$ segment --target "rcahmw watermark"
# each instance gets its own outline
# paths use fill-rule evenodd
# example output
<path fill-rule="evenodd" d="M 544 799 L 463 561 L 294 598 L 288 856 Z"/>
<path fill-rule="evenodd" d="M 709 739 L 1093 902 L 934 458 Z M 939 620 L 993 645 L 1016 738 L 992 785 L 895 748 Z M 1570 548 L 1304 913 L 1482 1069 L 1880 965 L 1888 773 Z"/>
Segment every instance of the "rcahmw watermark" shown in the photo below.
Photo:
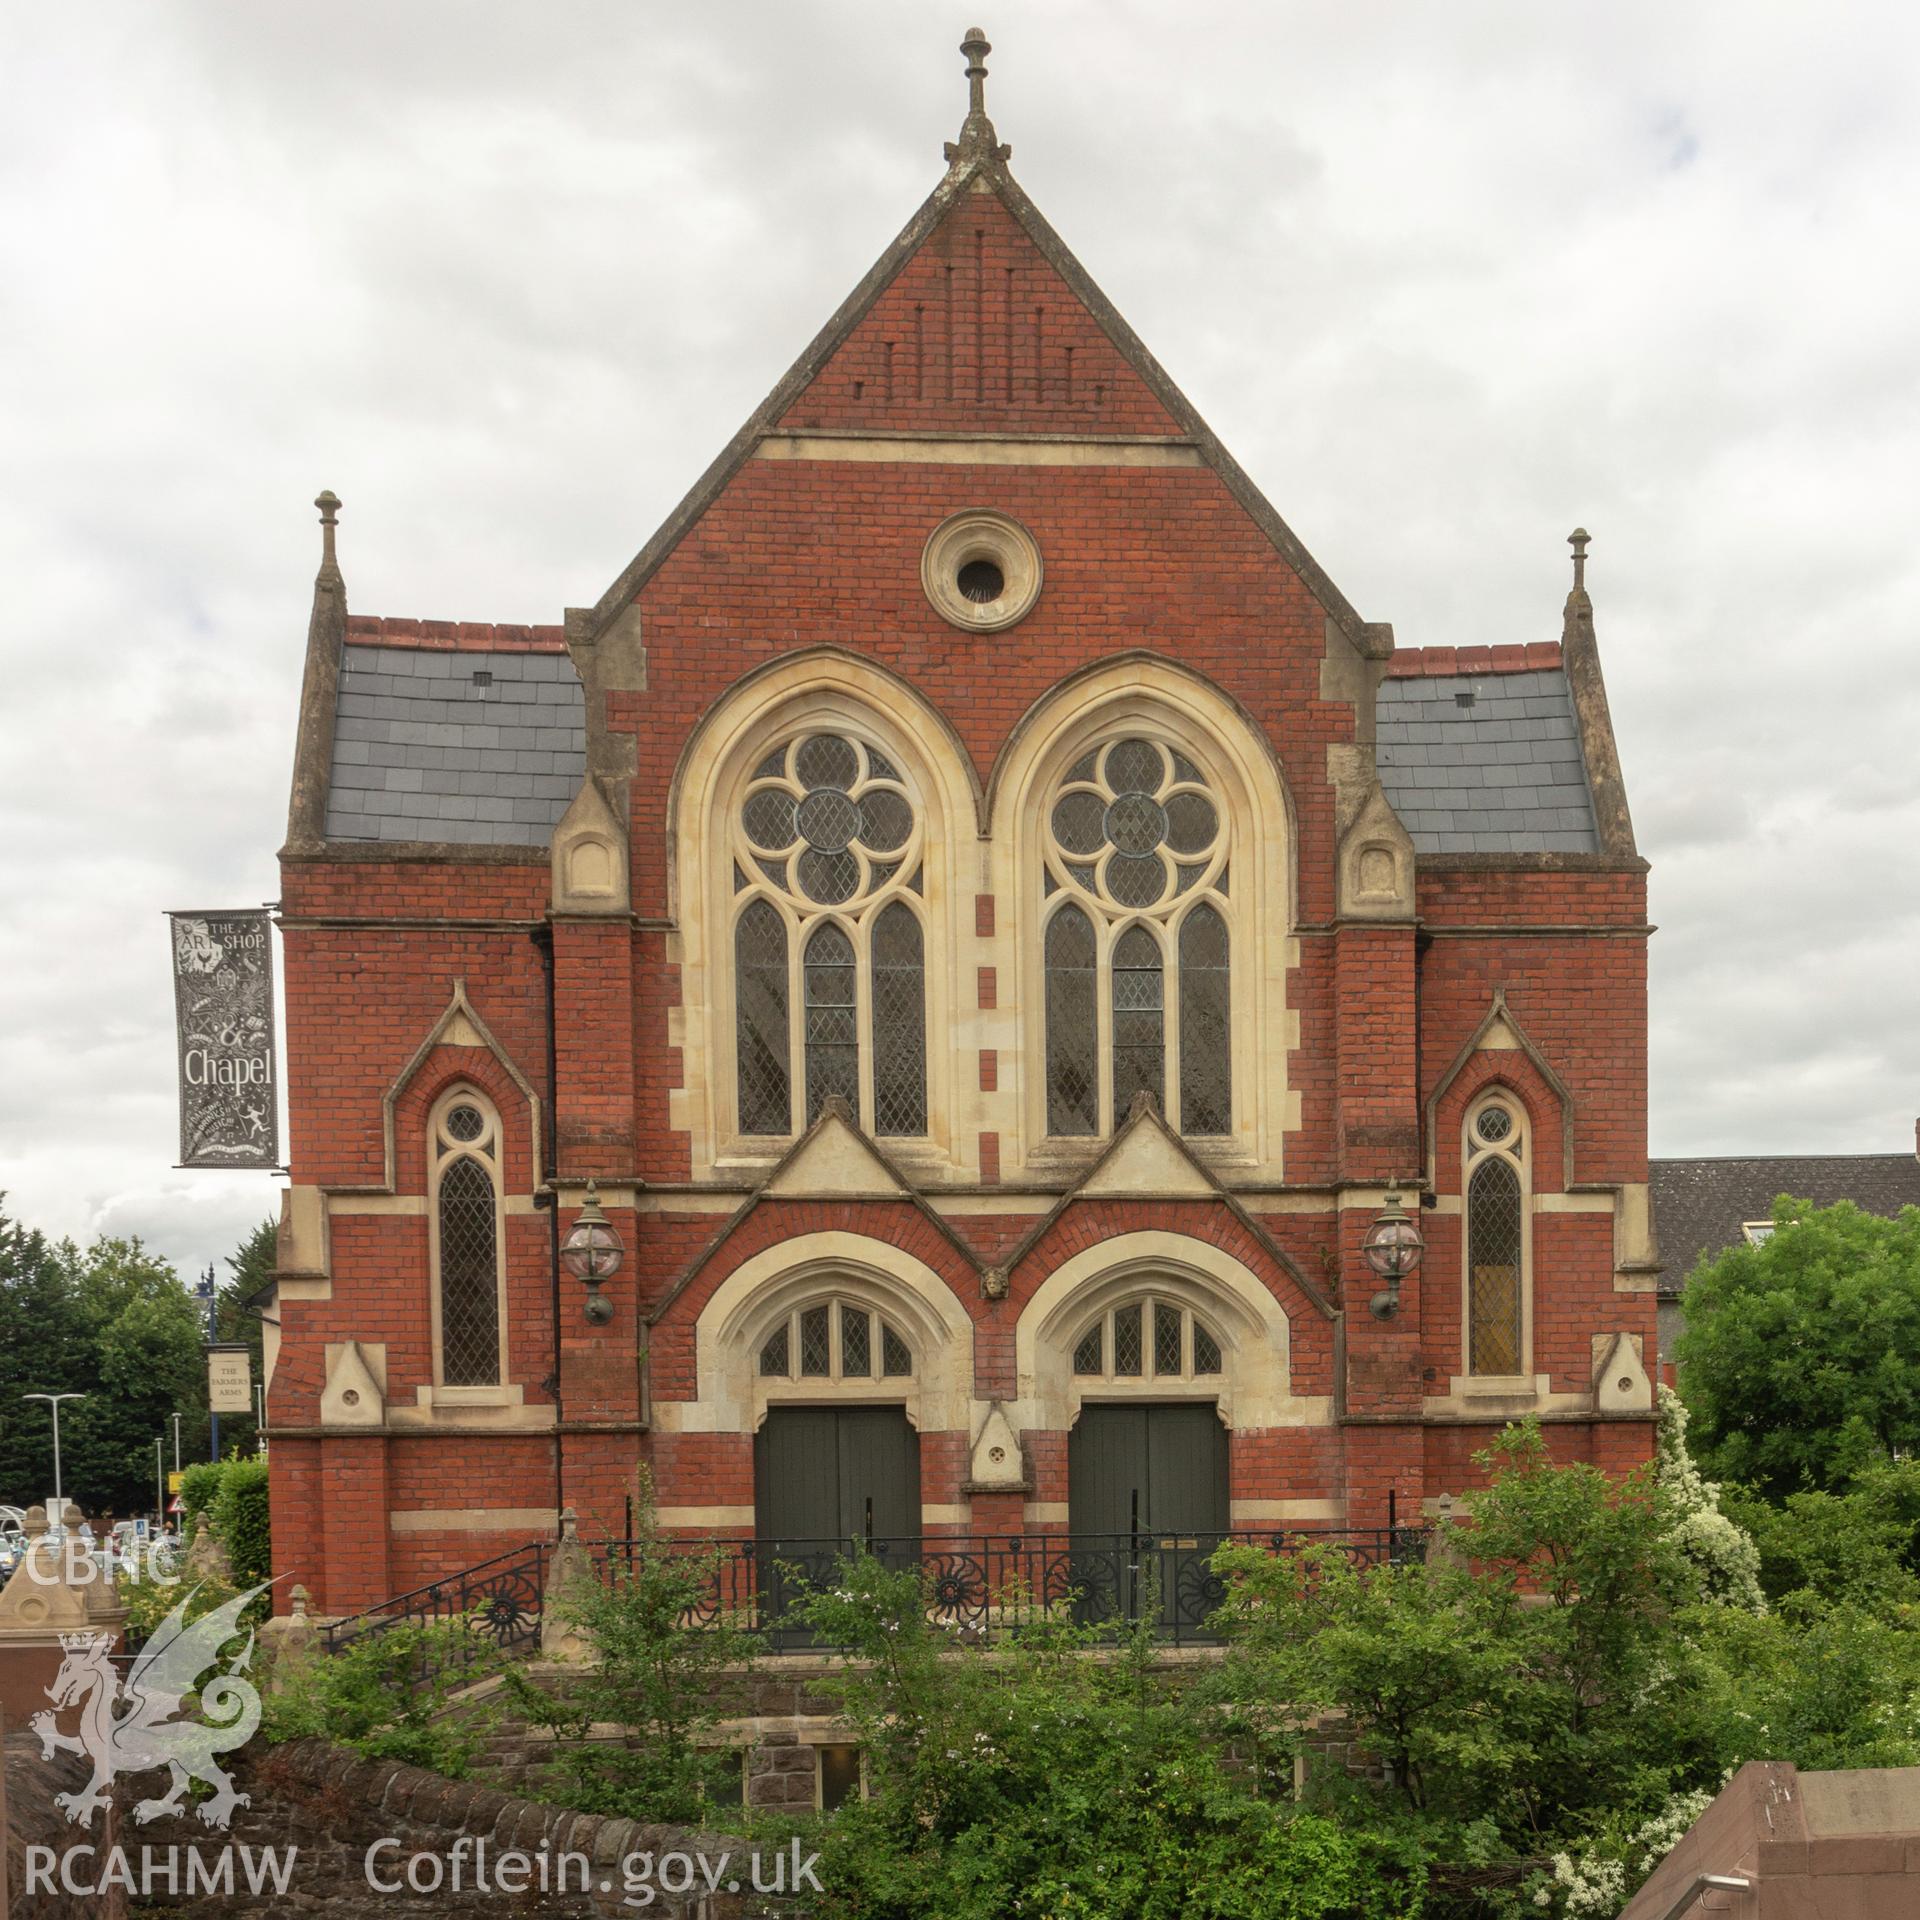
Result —
<path fill-rule="evenodd" d="M 590 1857 L 577 1851 L 491 1849 L 485 1839 L 463 1835 L 448 1852 L 411 1851 L 397 1838 L 383 1838 L 368 1848 L 364 1863 L 365 1881 L 374 1892 L 427 1894 L 445 1892 L 515 1896 L 527 1893 L 623 1892 L 623 1905 L 643 1910 L 663 1894 L 756 1892 L 766 1894 L 824 1891 L 815 1871 L 819 1854 L 802 1855 L 796 1838 L 789 1851 L 705 1854 L 680 1851 L 629 1854 L 617 1864 L 617 1882 L 607 1868 L 596 1881 Z"/>

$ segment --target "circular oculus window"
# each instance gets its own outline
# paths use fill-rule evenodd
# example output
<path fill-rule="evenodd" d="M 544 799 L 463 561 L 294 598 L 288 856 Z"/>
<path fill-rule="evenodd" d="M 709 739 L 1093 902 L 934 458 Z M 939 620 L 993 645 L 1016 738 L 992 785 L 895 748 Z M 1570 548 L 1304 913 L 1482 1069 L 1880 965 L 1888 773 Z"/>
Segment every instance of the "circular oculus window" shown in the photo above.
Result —
<path fill-rule="evenodd" d="M 923 588 L 934 609 L 952 625 L 973 632 L 1003 631 L 1026 616 L 1038 599 L 1042 582 L 1042 563 L 1037 545 L 1024 527 L 1001 512 L 976 508 L 952 515 L 930 535 L 920 563 Z"/>

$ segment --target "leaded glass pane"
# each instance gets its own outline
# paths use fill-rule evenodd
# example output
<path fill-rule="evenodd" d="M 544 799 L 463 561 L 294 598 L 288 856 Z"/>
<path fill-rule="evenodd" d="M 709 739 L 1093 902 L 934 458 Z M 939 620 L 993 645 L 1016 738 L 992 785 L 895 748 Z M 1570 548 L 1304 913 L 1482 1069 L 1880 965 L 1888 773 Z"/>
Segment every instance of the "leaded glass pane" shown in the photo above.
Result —
<path fill-rule="evenodd" d="M 857 837 L 865 847 L 874 852 L 892 852 L 904 846 L 911 830 L 912 812 L 904 796 L 889 789 L 881 789 L 867 793 L 859 803 L 862 825 Z"/>
<path fill-rule="evenodd" d="M 1512 1116 L 1504 1107 L 1490 1106 L 1481 1112 L 1476 1121 L 1476 1133 L 1481 1141 L 1491 1144 L 1503 1141 L 1512 1130 Z"/>
<path fill-rule="evenodd" d="M 1182 1314 L 1179 1308 L 1164 1302 L 1154 1304 L 1154 1373 L 1160 1376 L 1178 1376 L 1182 1371 L 1183 1351 Z"/>
<path fill-rule="evenodd" d="M 1134 791 L 1150 794 L 1156 793 L 1165 781 L 1165 767 L 1160 748 L 1145 739 L 1134 738 L 1121 741 L 1108 750 L 1105 767 L 1107 785 L 1116 794 Z"/>
<path fill-rule="evenodd" d="M 1062 849 L 1071 854 L 1090 855 L 1098 852 L 1103 842 L 1105 805 L 1097 794 L 1085 791 L 1066 793 L 1055 805 L 1052 816 L 1052 833 Z"/>
<path fill-rule="evenodd" d="M 780 913 L 768 902 L 760 899 L 748 905 L 736 925 L 735 954 L 736 1037 L 739 1125 L 744 1134 L 785 1135 L 791 1128 L 790 1034 L 787 935 Z"/>
<path fill-rule="evenodd" d="M 871 1351 L 871 1317 L 866 1310 L 843 1304 L 841 1310 L 842 1377 L 867 1378 L 872 1374 Z"/>
<path fill-rule="evenodd" d="M 1212 906 L 1202 903 L 1187 916 L 1180 931 L 1180 1079 L 1182 1132 L 1191 1135 L 1223 1135 L 1231 1131 L 1231 1083 L 1232 1079 L 1229 938 L 1223 918 Z"/>
<path fill-rule="evenodd" d="M 1084 888 L 1091 890 L 1094 884 L 1094 870 L 1092 866 L 1072 863 L 1067 863 L 1066 871 L 1075 882 Z"/>
<path fill-rule="evenodd" d="M 828 787 L 850 789 L 858 778 L 858 761 L 851 742 L 834 735 L 819 735 L 804 741 L 797 752 L 795 771 L 799 783 L 806 788 Z"/>
<path fill-rule="evenodd" d="M 1167 871 L 1165 863 L 1157 853 L 1139 859 L 1116 853 L 1109 862 L 1106 874 L 1108 890 L 1115 902 L 1124 907 L 1139 908 L 1150 906 L 1159 900 L 1166 887 Z"/>
<path fill-rule="evenodd" d="M 1144 857 L 1157 849 L 1166 837 L 1168 824 L 1166 810 L 1147 793 L 1130 791 L 1121 794 L 1108 805 L 1103 816 L 1104 834 L 1122 854 Z"/>
<path fill-rule="evenodd" d="M 1206 785 L 1205 777 L 1197 766 L 1188 758 L 1176 750 L 1169 749 L 1175 781 Z"/>
<path fill-rule="evenodd" d="M 1057 912 L 1047 927 L 1045 951 L 1048 1132 L 1055 1135 L 1091 1135 L 1097 1131 L 1099 1075 L 1094 934 L 1091 922 L 1083 910 L 1069 905 Z"/>
<path fill-rule="evenodd" d="M 1221 1351 L 1216 1338 L 1196 1319 L 1193 1324 L 1193 1370 L 1196 1376 L 1218 1374 L 1221 1370 Z"/>
<path fill-rule="evenodd" d="M 926 1060 L 923 938 L 917 915 L 904 902 L 896 900 L 879 913 L 872 932 L 874 1131 L 879 1135 L 919 1136 L 926 1132 Z"/>
<path fill-rule="evenodd" d="M 800 1318 L 800 1374 L 804 1377 L 825 1377 L 831 1373 L 829 1331 L 830 1309 L 826 1304 L 821 1304 L 803 1309 Z"/>
<path fill-rule="evenodd" d="M 834 854 L 843 853 L 862 828 L 861 808 L 839 788 L 821 787 L 807 794 L 796 809 L 795 824 L 810 847 L 822 853 Z"/>
<path fill-rule="evenodd" d="M 1164 1112 L 1165 1094 L 1164 970 L 1160 949 L 1153 935 L 1143 926 L 1130 927 L 1115 945 L 1112 964 L 1113 1044 L 1113 1124 L 1117 1127 L 1127 1114 L 1136 1093 L 1145 1091 Z"/>
<path fill-rule="evenodd" d="M 917 867 L 909 877 L 906 884 L 909 889 L 917 893 L 924 893 L 923 875 L 922 870 Z"/>
<path fill-rule="evenodd" d="M 1089 751 L 1074 763 L 1063 776 L 1065 782 L 1091 782 L 1095 777 L 1097 751 Z"/>
<path fill-rule="evenodd" d="M 783 746 L 769 753 L 754 771 L 754 779 L 778 777 L 784 774 L 787 748 Z"/>
<path fill-rule="evenodd" d="M 754 860 L 756 866 L 765 877 L 784 891 L 789 890 L 788 862 L 755 855 Z"/>
<path fill-rule="evenodd" d="M 912 1373 L 912 1359 L 907 1345 L 891 1326 L 882 1322 L 882 1372 L 884 1377 L 903 1377 Z"/>
<path fill-rule="evenodd" d="M 881 779 L 899 780 L 901 776 L 895 767 L 879 752 L 869 747 L 867 753 L 869 777 L 876 780 Z"/>
<path fill-rule="evenodd" d="M 744 890 L 750 883 L 737 861 L 732 864 L 732 875 L 733 891 L 737 893 Z"/>
<path fill-rule="evenodd" d="M 899 871 L 900 862 L 876 862 L 871 865 L 869 871 L 869 883 L 872 890 L 876 892 L 885 887 Z"/>
<path fill-rule="evenodd" d="M 1229 867 L 1223 866 L 1215 883 L 1216 890 L 1224 897 L 1230 896 L 1229 875 Z"/>
<path fill-rule="evenodd" d="M 859 887 L 859 867 L 856 859 L 849 851 L 824 852 L 810 847 L 801 852 L 795 864 L 799 887 L 809 899 L 825 905 L 839 904 L 851 898 Z"/>
<path fill-rule="evenodd" d="M 1206 871 L 1204 863 L 1182 864 L 1177 867 L 1176 895 L 1184 894 L 1200 881 Z"/>
<path fill-rule="evenodd" d="M 442 1360 L 442 1381 L 449 1386 L 485 1386 L 499 1383 L 499 1335 L 495 1189 L 487 1169 L 477 1160 L 463 1155 L 448 1166 L 441 1178 L 438 1201 Z"/>
<path fill-rule="evenodd" d="M 790 847 L 795 837 L 796 804 L 791 794 L 779 788 L 763 788 L 748 795 L 743 808 L 742 819 L 748 839 L 757 847 L 773 853 Z"/>
<path fill-rule="evenodd" d="M 790 1372 L 790 1332 L 788 1324 L 783 1322 L 767 1339 L 761 1350 L 758 1369 L 763 1377 L 787 1377 Z"/>
<path fill-rule="evenodd" d="M 1470 1178 L 1467 1197 L 1469 1289 L 1469 1371 L 1474 1374 L 1510 1376 L 1521 1373 L 1522 1265 L 1523 1227 L 1520 1183 L 1514 1167 L 1503 1157 L 1484 1160 Z"/>
<path fill-rule="evenodd" d="M 808 1125 L 817 1119 L 828 1097 L 838 1094 L 856 1117 L 859 1112 L 859 1085 L 855 955 L 846 933 L 834 923 L 819 925 L 808 941 L 804 955 L 805 1045 Z"/>
<path fill-rule="evenodd" d="M 1138 1302 L 1119 1309 L 1113 1314 L 1114 1374 L 1121 1377 L 1140 1376 L 1143 1370 L 1143 1346 L 1142 1307 Z"/>
<path fill-rule="evenodd" d="M 1073 1356 L 1073 1372 L 1080 1376 L 1099 1376 L 1103 1371 L 1103 1344 L 1104 1322 L 1097 1322 L 1084 1333 L 1075 1348 Z"/>
<path fill-rule="evenodd" d="M 479 1108 L 463 1103 L 448 1110 L 445 1122 L 446 1132 L 456 1141 L 467 1143 L 477 1140 L 485 1130 L 485 1119 Z"/>
<path fill-rule="evenodd" d="M 1216 835 L 1218 820 L 1213 804 L 1204 796 L 1197 793 L 1178 793 L 1166 803 L 1167 841 L 1174 852 L 1189 855 L 1199 853 L 1211 845 Z"/>

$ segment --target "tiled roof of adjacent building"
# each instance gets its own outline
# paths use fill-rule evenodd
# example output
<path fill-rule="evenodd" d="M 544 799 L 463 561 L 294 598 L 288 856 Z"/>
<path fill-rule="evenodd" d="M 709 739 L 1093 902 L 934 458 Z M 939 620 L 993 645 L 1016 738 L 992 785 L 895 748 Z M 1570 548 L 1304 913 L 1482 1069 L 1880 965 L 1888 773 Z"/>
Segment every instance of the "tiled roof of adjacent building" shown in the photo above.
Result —
<path fill-rule="evenodd" d="M 543 845 L 578 791 L 585 773 L 583 692 L 558 628 L 457 626 L 451 623 L 351 618 L 342 663 L 325 823 L 327 839 Z"/>
<path fill-rule="evenodd" d="M 1597 852 L 1600 840 L 1571 696 L 1557 643 L 1526 646 L 1396 651 L 1377 700 L 1377 761 L 1382 788 L 1422 854 L 1460 853 Z"/>
<path fill-rule="evenodd" d="M 1920 1206 L 1920 1156 L 1905 1154 L 1661 1159 L 1650 1161 L 1650 1189 L 1666 1290 L 1680 1290 L 1698 1263 L 1740 1243 L 1744 1223 L 1771 1219 L 1775 1198 L 1784 1194 L 1823 1206 L 1849 1199 L 1868 1213 L 1891 1215 L 1908 1205 Z"/>

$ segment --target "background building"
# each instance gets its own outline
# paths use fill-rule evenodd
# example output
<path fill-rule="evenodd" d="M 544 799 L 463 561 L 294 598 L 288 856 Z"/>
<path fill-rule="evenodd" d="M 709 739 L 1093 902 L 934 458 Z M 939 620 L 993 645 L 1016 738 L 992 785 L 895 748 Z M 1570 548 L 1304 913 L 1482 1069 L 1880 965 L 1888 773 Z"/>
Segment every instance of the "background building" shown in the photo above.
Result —
<path fill-rule="evenodd" d="M 349 615 L 327 495 L 283 876 L 292 1154 L 269 1385 L 277 1560 L 330 1613 L 356 1608 L 543 1533 L 572 1505 L 589 1536 L 628 1528 L 645 1466 L 670 1529 L 791 1540 L 1382 1525 L 1471 1480 L 1470 1455 L 1510 1416 L 1538 1412 L 1561 1453 L 1623 1468 L 1650 1451 L 1655 1332 L 1645 1144 L 1645 881 L 1613 748 L 1578 535 L 1560 639 L 1419 653 L 1354 612 L 1014 183 L 982 102 L 984 41 L 968 40 L 971 108 L 937 189 L 731 444 L 596 603 L 536 629 Z M 592 1180 L 629 1253 L 599 1323 L 553 1257 Z M 1422 1193 L 1426 1258 L 1390 1313 L 1359 1249 L 1390 1188 Z"/>

